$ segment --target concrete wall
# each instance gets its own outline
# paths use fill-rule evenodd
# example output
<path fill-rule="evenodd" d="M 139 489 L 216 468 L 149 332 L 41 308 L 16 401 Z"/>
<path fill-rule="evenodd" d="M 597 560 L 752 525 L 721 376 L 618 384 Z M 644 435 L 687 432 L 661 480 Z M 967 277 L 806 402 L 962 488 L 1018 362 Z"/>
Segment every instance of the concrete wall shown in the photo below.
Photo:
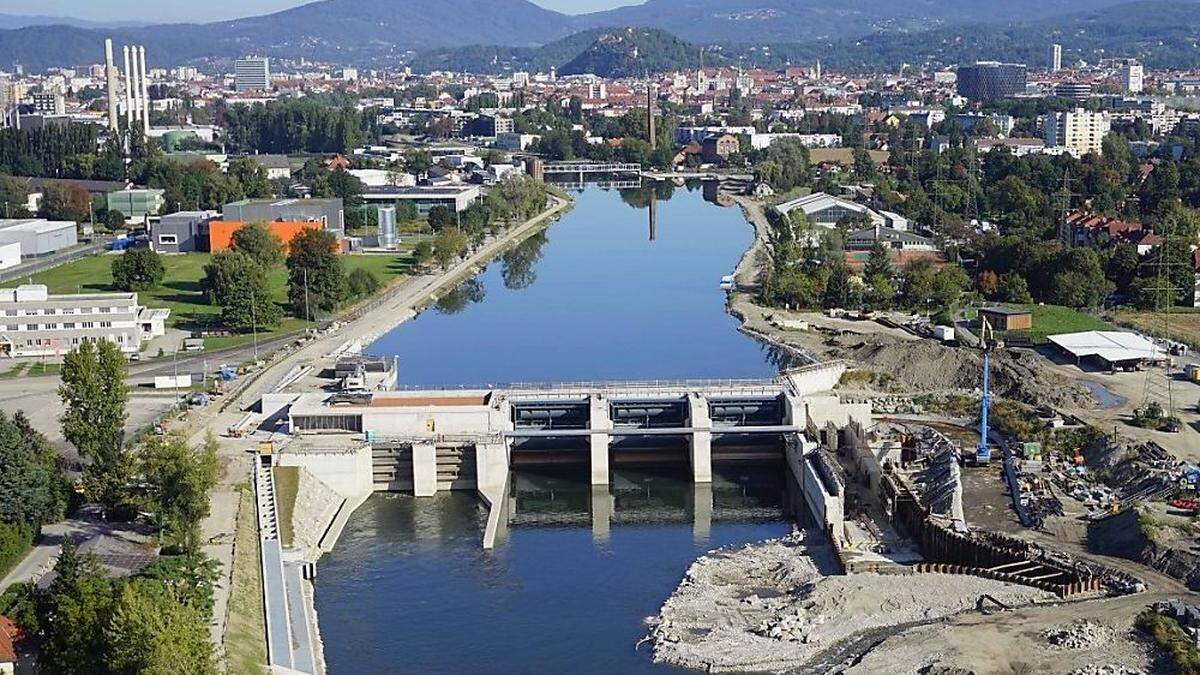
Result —
<path fill-rule="evenodd" d="M 347 501 L 346 497 L 331 488 L 307 469 L 301 468 L 299 472 L 299 483 L 293 514 L 293 548 L 306 552 L 306 557 L 315 559 L 319 550 L 322 537 L 334 520 L 343 504 Z"/>
<path fill-rule="evenodd" d="M 21 260 L 21 248 L 20 243 L 15 241 L 5 244 L 0 244 L 0 270 L 6 269 L 20 264 Z"/>
<path fill-rule="evenodd" d="M 380 437 L 398 436 L 427 433 L 446 434 L 477 434 L 507 430 L 506 421 L 500 412 L 488 406 L 432 407 L 399 408 L 395 407 L 361 408 L 352 410 L 362 413 L 363 429 L 373 431 Z"/>
<path fill-rule="evenodd" d="M 274 457 L 275 464 L 282 466 L 293 466 L 300 467 L 321 478 L 320 481 L 346 499 L 356 499 L 373 491 L 373 477 L 372 454 L 370 446 L 365 443 L 355 450 L 322 452 L 310 451 L 291 453 L 284 451 Z"/>
<path fill-rule="evenodd" d="M 865 424 L 869 423 L 871 418 L 871 407 L 870 403 L 852 404 L 842 404 L 836 395 L 830 395 L 807 396 L 804 400 L 807 417 L 812 424 L 819 428 L 824 427 L 829 421 L 839 428 L 845 426 L 852 420 Z"/>
<path fill-rule="evenodd" d="M 800 487 L 811 514 L 829 535 L 839 544 L 844 540 L 844 507 L 842 494 L 835 494 L 820 475 L 816 465 L 816 443 L 801 436 L 799 443 L 789 443 L 786 449 L 786 458 L 793 475 Z"/>

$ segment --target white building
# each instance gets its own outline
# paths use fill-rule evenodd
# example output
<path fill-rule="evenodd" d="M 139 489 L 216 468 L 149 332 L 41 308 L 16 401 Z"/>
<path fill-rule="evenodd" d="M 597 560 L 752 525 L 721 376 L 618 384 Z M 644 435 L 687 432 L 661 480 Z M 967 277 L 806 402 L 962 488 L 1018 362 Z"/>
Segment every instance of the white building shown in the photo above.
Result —
<path fill-rule="evenodd" d="M 1050 45 L 1048 52 L 1048 70 L 1053 73 L 1061 70 L 1062 66 L 1062 46 L 1056 43 Z"/>
<path fill-rule="evenodd" d="M 8 243 L 0 244 L 0 270 L 8 269 L 17 265 L 21 262 L 21 248 L 19 242 L 12 242 Z"/>
<path fill-rule="evenodd" d="M 1043 116 L 1044 138 L 1047 146 L 1061 146 L 1082 154 L 1101 151 L 1103 138 L 1108 134 L 1111 128 L 1111 120 L 1107 113 L 1086 111 L 1080 107 L 1072 111 L 1052 113 Z"/>
<path fill-rule="evenodd" d="M 41 256 L 72 247 L 78 244 L 76 226 L 73 221 L 51 221 L 43 219 L 0 219 L 0 244 L 19 243 L 23 256 Z"/>
<path fill-rule="evenodd" d="M 90 293 L 59 295 L 49 294 L 46 285 L 23 285 L 16 288 L 0 289 L 0 357 L 57 356 L 67 353 L 83 342 L 105 340 L 113 342 L 125 353 L 137 353 L 144 341 L 164 334 L 169 309 L 148 309 L 139 305 L 137 293 Z"/>
<path fill-rule="evenodd" d="M 1129 61 L 1125 66 L 1123 70 L 1123 78 L 1125 90 L 1129 93 L 1134 94 L 1141 92 L 1144 88 L 1144 69 L 1143 65 L 1135 61 Z"/>
<path fill-rule="evenodd" d="M 234 76 L 234 91 L 267 91 L 270 85 L 269 60 L 265 57 L 251 57 L 235 61 Z"/>

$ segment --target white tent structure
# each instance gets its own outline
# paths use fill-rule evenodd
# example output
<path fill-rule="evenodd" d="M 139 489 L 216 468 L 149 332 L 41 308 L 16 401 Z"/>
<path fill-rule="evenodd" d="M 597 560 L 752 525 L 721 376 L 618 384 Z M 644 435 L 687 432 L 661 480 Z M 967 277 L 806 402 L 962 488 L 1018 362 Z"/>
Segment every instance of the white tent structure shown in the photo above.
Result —
<path fill-rule="evenodd" d="M 1147 338 L 1134 333 L 1121 331 L 1088 331 L 1047 336 L 1049 341 L 1075 357 L 1077 364 L 1086 358 L 1094 358 L 1104 362 L 1110 367 L 1120 364 L 1130 364 L 1136 362 L 1160 360 L 1166 356 L 1166 351 Z"/>

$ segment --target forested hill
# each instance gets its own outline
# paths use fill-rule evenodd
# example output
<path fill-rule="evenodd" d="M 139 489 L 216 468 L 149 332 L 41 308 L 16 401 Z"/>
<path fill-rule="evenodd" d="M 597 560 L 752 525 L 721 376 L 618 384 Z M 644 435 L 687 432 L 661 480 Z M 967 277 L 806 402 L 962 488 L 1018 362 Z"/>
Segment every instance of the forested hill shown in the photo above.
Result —
<path fill-rule="evenodd" d="M 1195 2 L 1150 0 L 1128 3 L 1096 11 L 1048 20 L 1018 22 L 1007 25 L 971 24 L 909 34 L 879 33 L 861 38 L 816 43 L 772 45 L 771 56 L 763 65 L 777 65 L 787 62 L 808 62 L 815 58 L 835 68 L 872 70 L 897 68 L 902 64 L 918 65 L 931 64 L 950 65 L 982 59 L 1000 59 L 1021 62 L 1037 68 L 1045 66 L 1047 46 L 1052 43 L 1062 43 L 1064 64 L 1082 59 L 1093 63 L 1105 57 L 1136 57 L 1152 68 L 1200 68 L 1200 7 Z"/>
<path fill-rule="evenodd" d="M 1061 18 L 1001 25 L 979 24 L 940 28 L 918 33 L 881 32 L 865 37 L 832 41 L 742 46 L 727 44 L 705 48 L 704 63 L 711 66 L 738 63 L 776 69 L 792 64 L 811 64 L 816 58 L 832 68 L 869 71 L 896 70 L 903 64 L 946 66 L 982 59 L 1018 60 L 1036 68 L 1044 67 L 1047 45 L 1056 42 L 1064 45 L 1064 62 L 1122 56 L 1140 58 L 1150 67 L 1200 68 L 1200 4 L 1177 0 L 1147 0 Z M 608 37 L 620 34 L 617 29 L 585 31 L 536 49 L 487 46 L 435 50 L 420 54 L 413 64 L 420 73 L 435 69 L 490 73 L 518 70 L 545 71 L 557 66 L 560 73 L 589 72 L 600 74 L 634 75 L 696 66 L 701 45 L 682 40 L 665 31 L 638 28 L 631 37 L 619 41 Z M 636 46 L 638 58 L 631 57 Z"/>

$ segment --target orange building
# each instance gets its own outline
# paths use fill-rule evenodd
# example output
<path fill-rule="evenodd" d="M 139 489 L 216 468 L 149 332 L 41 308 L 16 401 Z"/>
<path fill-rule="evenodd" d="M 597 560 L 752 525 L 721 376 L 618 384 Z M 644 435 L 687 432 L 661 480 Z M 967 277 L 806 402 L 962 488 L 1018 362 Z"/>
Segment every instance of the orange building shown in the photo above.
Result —
<path fill-rule="evenodd" d="M 235 232 L 247 224 L 243 221 L 235 221 L 213 220 L 208 223 L 209 235 L 209 250 L 214 253 L 232 248 L 232 237 Z M 267 230 L 282 242 L 286 253 L 292 239 L 299 233 L 306 229 L 321 229 L 322 225 L 320 221 L 269 221 L 263 223 Z"/>

